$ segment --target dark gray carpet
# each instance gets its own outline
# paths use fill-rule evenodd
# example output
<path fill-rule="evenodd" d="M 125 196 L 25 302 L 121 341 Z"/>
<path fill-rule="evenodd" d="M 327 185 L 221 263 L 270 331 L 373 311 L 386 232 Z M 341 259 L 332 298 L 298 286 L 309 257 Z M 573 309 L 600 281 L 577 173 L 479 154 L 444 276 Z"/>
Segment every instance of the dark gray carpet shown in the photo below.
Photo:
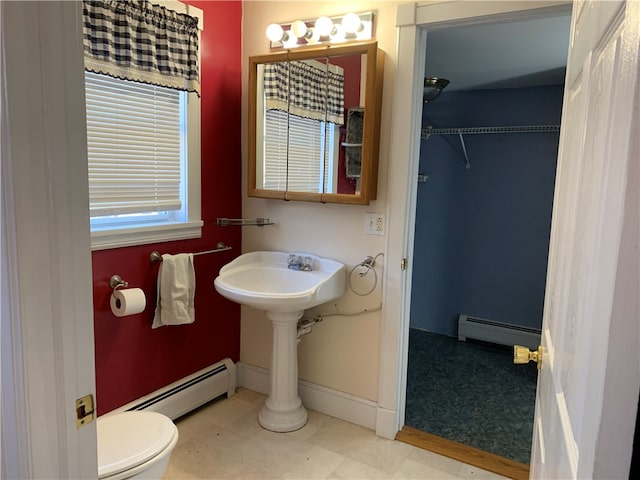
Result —
<path fill-rule="evenodd" d="M 474 342 L 461 342 L 457 339 L 410 328 L 406 414 L 405 424 L 414 428 L 523 463 L 529 464 L 536 388 L 537 370 L 535 364 L 513 365 L 512 348 Z"/>

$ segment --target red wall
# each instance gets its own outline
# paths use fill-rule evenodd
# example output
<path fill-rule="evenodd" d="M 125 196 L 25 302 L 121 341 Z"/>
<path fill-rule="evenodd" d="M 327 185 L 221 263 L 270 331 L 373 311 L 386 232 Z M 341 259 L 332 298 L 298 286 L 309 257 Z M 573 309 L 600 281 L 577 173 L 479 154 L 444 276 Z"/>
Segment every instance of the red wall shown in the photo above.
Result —
<path fill-rule="evenodd" d="M 213 2 L 189 0 L 185 2 L 203 9 L 205 26 L 201 47 L 201 133 L 202 217 L 204 221 L 202 238 L 99 251 L 92 254 L 97 404 L 99 416 L 229 356 L 235 362 L 239 360 L 240 340 L 240 306 L 221 297 L 214 289 L 213 282 L 221 266 L 241 253 L 241 228 L 216 226 L 217 217 L 241 217 L 241 33 L 242 3 L 225 1 Z M 219 240 L 234 248 L 230 251 L 195 257 L 196 283 L 195 311 L 196 317 L 194 324 L 151 329 L 156 300 L 156 284 L 158 265 L 149 263 L 149 254 L 154 250 L 164 253 L 195 252 L 214 248 Z M 147 306 L 141 314 L 118 318 L 111 313 L 109 302 L 110 295 L 109 278 L 117 273 L 133 287 L 143 288 L 147 298 Z"/>

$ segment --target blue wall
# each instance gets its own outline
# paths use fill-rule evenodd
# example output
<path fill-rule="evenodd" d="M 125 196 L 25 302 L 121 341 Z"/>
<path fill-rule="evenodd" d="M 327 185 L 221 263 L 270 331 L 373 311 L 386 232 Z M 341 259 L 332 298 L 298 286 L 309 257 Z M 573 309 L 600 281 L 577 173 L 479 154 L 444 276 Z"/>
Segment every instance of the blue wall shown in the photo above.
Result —
<path fill-rule="evenodd" d="M 457 337 L 457 320 L 460 313 L 493 320 L 537 328 L 541 327 L 558 141 L 559 133 L 508 133 L 464 136 L 471 167 L 466 170 L 459 138 L 455 135 L 434 135 L 421 143 L 420 172 L 429 175 L 427 182 L 419 184 L 416 222 L 411 309 L 411 327 Z M 518 89 L 482 90 L 444 93 L 423 109 L 423 128 L 433 124 L 434 128 L 560 124 L 563 86 Z"/>

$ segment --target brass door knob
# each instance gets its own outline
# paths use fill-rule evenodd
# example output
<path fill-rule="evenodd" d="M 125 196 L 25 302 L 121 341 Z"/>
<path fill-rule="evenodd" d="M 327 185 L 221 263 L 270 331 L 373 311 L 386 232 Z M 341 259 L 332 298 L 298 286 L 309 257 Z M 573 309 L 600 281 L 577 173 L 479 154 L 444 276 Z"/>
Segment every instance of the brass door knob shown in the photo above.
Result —
<path fill-rule="evenodd" d="M 526 364 L 531 361 L 537 362 L 537 368 L 540 369 L 542 365 L 543 348 L 540 344 L 537 351 L 532 351 L 527 347 L 518 345 L 514 345 L 514 355 L 513 364 Z"/>

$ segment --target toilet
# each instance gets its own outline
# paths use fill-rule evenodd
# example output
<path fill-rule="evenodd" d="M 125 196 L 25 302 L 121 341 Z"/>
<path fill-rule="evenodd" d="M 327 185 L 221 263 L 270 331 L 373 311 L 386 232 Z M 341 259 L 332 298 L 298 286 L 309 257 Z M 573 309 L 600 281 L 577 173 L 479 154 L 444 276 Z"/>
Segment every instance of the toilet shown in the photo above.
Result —
<path fill-rule="evenodd" d="M 178 430 L 174 423 L 166 416 L 156 412 L 148 411 L 130 411 L 98 417 L 96 426 L 97 434 L 98 479 L 102 480 L 142 479 L 155 480 L 160 480 L 168 464 L 172 451 L 178 441 Z"/>

